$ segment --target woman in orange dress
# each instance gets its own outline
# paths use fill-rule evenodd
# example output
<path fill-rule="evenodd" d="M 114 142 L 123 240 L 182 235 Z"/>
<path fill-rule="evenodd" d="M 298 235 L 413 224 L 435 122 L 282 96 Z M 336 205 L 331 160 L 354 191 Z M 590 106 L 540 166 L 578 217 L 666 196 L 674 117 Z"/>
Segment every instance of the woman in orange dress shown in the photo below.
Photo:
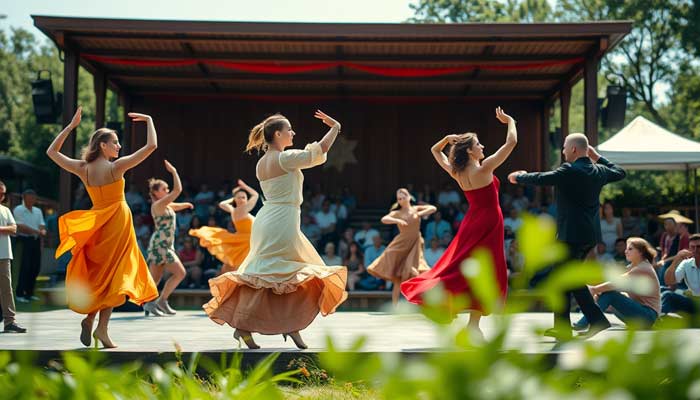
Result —
<path fill-rule="evenodd" d="M 221 274 L 231 271 L 235 271 L 240 265 L 248 254 L 250 246 L 250 235 L 254 217 L 250 212 L 256 205 L 259 197 L 258 193 L 239 178 L 237 187 L 232 190 L 233 197 L 219 203 L 219 207 L 229 214 L 237 232 L 232 233 L 225 229 L 216 227 L 204 227 L 197 229 L 190 229 L 189 235 L 199 238 L 201 247 L 207 248 L 210 253 L 223 263 Z"/>
<path fill-rule="evenodd" d="M 425 246 L 420 230 L 420 219 L 437 211 L 436 207 L 431 205 L 411 205 L 413 199 L 407 189 L 401 188 L 396 191 L 397 202 L 392 207 L 390 213 L 381 218 L 381 222 L 385 224 L 396 224 L 400 233 L 391 241 L 382 254 L 373 261 L 367 268 L 368 274 L 393 283 L 392 294 L 392 302 L 395 307 L 400 297 L 400 284 L 405 281 L 431 269 L 424 258 L 423 250 Z"/>
<path fill-rule="evenodd" d="M 91 336 L 106 348 L 117 347 L 108 336 L 108 323 L 113 307 L 123 304 L 127 297 L 131 302 L 140 305 L 158 297 L 158 292 L 145 260 L 138 246 L 130 210 L 125 200 L 124 189 L 124 173 L 138 165 L 157 148 L 157 136 L 151 116 L 135 113 L 128 113 L 134 122 L 145 122 L 147 126 L 147 144 L 132 154 L 119 158 L 120 145 L 115 131 L 102 127 L 93 133 L 80 159 L 73 159 L 59 152 L 68 135 L 79 125 L 81 118 L 81 108 L 79 107 L 70 123 L 55 139 L 47 150 L 47 155 L 62 168 L 79 177 L 84 184 L 93 204 L 92 209 L 69 212 L 59 218 L 60 244 L 56 251 L 56 258 L 70 250 L 72 255 L 66 274 L 66 289 L 68 305 L 75 312 L 88 315 L 81 322 L 80 341 L 86 346 L 91 346 Z M 95 315 L 100 312 L 97 328 L 92 332 Z"/>

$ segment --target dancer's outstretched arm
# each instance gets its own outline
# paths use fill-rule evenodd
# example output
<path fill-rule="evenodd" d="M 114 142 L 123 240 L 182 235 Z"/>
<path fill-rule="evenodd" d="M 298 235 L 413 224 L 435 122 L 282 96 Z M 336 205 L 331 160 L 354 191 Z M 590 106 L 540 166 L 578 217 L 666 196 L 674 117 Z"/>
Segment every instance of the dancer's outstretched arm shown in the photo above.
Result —
<path fill-rule="evenodd" d="M 482 163 L 482 168 L 492 172 L 504 162 L 512 152 L 517 144 L 517 133 L 515 120 L 504 112 L 500 107 L 496 107 L 496 117 L 501 122 L 508 125 L 506 141 L 495 153 L 485 159 Z"/>
<path fill-rule="evenodd" d="M 341 127 L 340 123 L 321 111 L 317 110 L 314 115 L 315 118 L 322 120 L 322 122 L 331 128 L 321 140 L 319 143 L 321 146 L 323 152 L 326 153 L 330 150 L 337 136 L 340 131 Z"/>
<path fill-rule="evenodd" d="M 82 168 L 85 163 L 81 160 L 71 158 L 60 152 L 60 150 L 68 136 L 81 122 L 82 107 L 78 107 L 71 121 L 56 137 L 46 151 L 47 156 L 61 168 L 78 176 L 81 176 Z"/>
<path fill-rule="evenodd" d="M 170 203 L 170 206 L 173 211 L 178 212 L 187 209 L 192 209 L 194 208 L 193 204 L 188 202 L 178 203 L 172 202 L 174 203 Z"/>
<path fill-rule="evenodd" d="M 381 218 L 381 222 L 384 224 L 391 225 L 389 224 L 394 224 L 402 226 L 408 226 L 407 222 L 400 218 L 398 218 L 398 213 L 394 211 L 393 211 Z"/>
<path fill-rule="evenodd" d="M 430 205 L 417 205 L 415 207 L 417 211 L 417 216 L 422 217 L 430 215 L 436 212 L 437 210 L 436 206 Z"/>
<path fill-rule="evenodd" d="M 173 180 L 173 187 L 171 191 L 166 195 L 160 199 L 153 203 L 153 207 L 157 210 L 162 210 L 171 203 L 179 196 L 182 191 L 182 186 L 180 178 L 178 173 L 174 166 L 166 160 L 164 162 L 166 170 L 172 174 Z"/>
<path fill-rule="evenodd" d="M 259 193 L 240 179 L 237 182 L 240 187 L 247 192 L 250 196 L 247 203 L 245 212 L 248 213 L 252 211 L 256 205 L 258 201 L 259 197 Z"/>
<path fill-rule="evenodd" d="M 147 125 L 147 142 L 143 147 L 131 154 L 117 159 L 114 163 L 114 167 L 120 175 L 132 168 L 138 165 L 157 149 L 157 136 L 154 124 L 152 119 L 149 115 L 131 112 L 127 114 L 135 122 L 145 122 Z"/>

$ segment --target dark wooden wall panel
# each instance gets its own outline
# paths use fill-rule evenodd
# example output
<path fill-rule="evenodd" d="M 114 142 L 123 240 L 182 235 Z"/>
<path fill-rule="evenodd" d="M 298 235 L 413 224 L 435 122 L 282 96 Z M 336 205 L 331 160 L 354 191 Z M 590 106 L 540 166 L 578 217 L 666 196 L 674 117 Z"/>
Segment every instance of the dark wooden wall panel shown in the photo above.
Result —
<path fill-rule="evenodd" d="M 487 155 L 495 152 L 505 139 L 506 127 L 496 120 L 494 109 L 499 104 L 518 121 L 519 143 L 512 156 L 496 171 L 506 190 L 505 176 L 514 169 L 538 170 L 544 168 L 542 161 L 546 144 L 542 132 L 542 102 L 526 100 L 520 101 L 473 100 L 458 102 L 424 102 L 344 101 L 281 103 L 224 99 L 208 100 L 164 100 L 160 98 L 133 98 L 133 110 L 153 115 L 159 137 L 159 148 L 147 161 L 135 169 L 130 179 L 144 189 L 146 179 L 151 176 L 168 177 L 161 163 L 165 157 L 175 164 L 183 180 L 197 187 L 204 182 L 217 189 L 223 180 L 233 181 L 240 177 L 256 187 L 255 168 L 257 156 L 243 153 L 250 128 L 270 113 L 281 112 L 289 118 L 296 133 L 294 148 L 302 148 L 306 143 L 320 139 L 328 129 L 312 116 L 315 109 L 320 108 L 343 123 L 342 137 L 357 142 L 354 153 L 358 163 L 347 165 L 341 173 L 332 168 L 318 167 L 304 172 L 308 188 L 319 186 L 324 192 L 335 193 L 348 185 L 362 204 L 382 207 L 392 200 L 395 189 L 410 182 L 418 189 L 428 182 L 436 190 L 452 180 L 435 163 L 429 150 L 433 143 L 447 133 L 477 132 Z M 145 127 L 140 123 L 136 130 L 136 145 L 141 146 L 145 141 Z"/>

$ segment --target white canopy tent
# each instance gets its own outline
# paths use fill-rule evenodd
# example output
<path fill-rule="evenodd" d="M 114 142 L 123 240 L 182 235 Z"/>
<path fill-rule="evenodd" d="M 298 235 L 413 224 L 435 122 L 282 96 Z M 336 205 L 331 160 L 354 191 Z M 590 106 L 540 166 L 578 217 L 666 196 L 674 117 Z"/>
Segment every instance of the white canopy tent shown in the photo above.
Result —
<path fill-rule="evenodd" d="M 599 153 L 614 163 L 627 169 L 640 170 L 695 170 L 700 167 L 700 143 L 682 137 L 663 128 L 641 116 L 637 116 L 634 120 L 612 137 L 598 146 Z M 698 215 L 697 176 L 693 173 L 695 189 L 695 212 L 696 230 L 698 227 Z"/>

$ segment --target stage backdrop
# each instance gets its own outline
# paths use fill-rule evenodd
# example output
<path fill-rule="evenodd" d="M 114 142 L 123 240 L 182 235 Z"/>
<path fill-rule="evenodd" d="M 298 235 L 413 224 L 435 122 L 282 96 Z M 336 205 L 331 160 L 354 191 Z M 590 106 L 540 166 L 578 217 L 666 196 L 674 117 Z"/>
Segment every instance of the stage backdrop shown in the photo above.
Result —
<path fill-rule="evenodd" d="M 279 111 L 288 117 L 296 134 L 293 148 L 303 148 L 305 144 L 320 139 L 328 129 L 312 116 L 318 107 L 342 123 L 342 131 L 325 165 L 305 171 L 305 185 L 312 189 L 319 187 L 326 193 L 334 194 L 347 185 L 357 197 L 361 205 L 383 207 L 392 201 L 396 188 L 412 183 L 418 190 L 428 183 L 437 191 L 447 183 L 459 190 L 456 184 L 435 162 L 429 147 L 446 134 L 472 131 L 478 134 L 488 156 L 498 149 L 506 137 L 506 126 L 496 120 L 494 108 L 499 105 L 517 120 L 519 143 L 509 160 L 496 171 L 504 187 L 506 174 L 515 169 L 538 170 L 545 168 L 544 155 L 548 145 L 542 126 L 542 103 L 530 100 L 497 101 L 492 99 L 471 99 L 467 101 L 405 99 L 400 101 L 390 98 L 331 100 L 301 98 L 290 101 L 278 101 L 274 99 L 190 98 L 133 98 L 133 110 L 153 115 L 160 143 L 157 151 L 131 174 L 130 180 L 144 190 L 146 179 L 152 176 L 169 178 L 161 161 L 166 158 L 174 163 L 184 181 L 198 188 L 201 183 L 206 183 L 216 191 L 224 180 L 232 182 L 239 177 L 259 189 L 255 174 L 257 156 L 243 153 L 250 128 L 268 115 Z M 133 145 L 140 146 L 145 142 L 145 127 L 138 123 L 133 133 Z M 122 142 L 130 141 L 128 133 Z"/>

